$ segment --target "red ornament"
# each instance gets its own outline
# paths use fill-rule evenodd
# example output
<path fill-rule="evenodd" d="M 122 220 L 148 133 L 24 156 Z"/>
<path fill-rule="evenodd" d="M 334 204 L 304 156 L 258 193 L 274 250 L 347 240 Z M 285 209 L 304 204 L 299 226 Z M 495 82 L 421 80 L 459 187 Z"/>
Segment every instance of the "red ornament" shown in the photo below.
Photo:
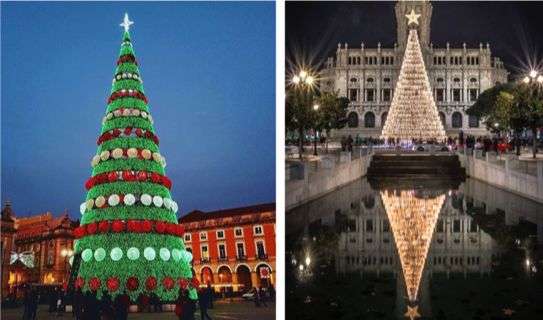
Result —
<path fill-rule="evenodd" d="M 112 132 L 112 135 L 115 137 L 117 137 L 121 134 L 121 130 L 116 128 L 116 130 L 115 128 Z"/>
<path fill-rule="evenodd" d="M 109 221 L 105 220 L 104 221 L 100 221 L 98 225 L 98 230 L 99 228 L 100 233 L 105 233 L 109 231 Z"/>
<path fill-rule="evenodd" d="M 170 179 L 168 177 L 164 176 L 162 178 L 162 182 L 165 187 L 169 189 L 171 189 L 172 183 Z"/>
<path fill-rule="evenodd" d="M 160 233 L 164 233 L 166 229 L 166 224 L 163 222 L 162 221 L 158 221 L 157 223 L 156 221 L 155 228 L 156 232 Z"/>
<path fill-rule="evenodd" d="M 137 136 L 140 137 L 142 136 L 142 132 L 143 133 L 141 128 L 137 128 L 136 131 L 135 130 Z"/>
<path fill-rule="evenodd" d="M 122 179 L 125 181 L 132 181 L 132 175 L 131 171 L 123 171 L 122 174 Z"/>
<path fill-rule="evenodd" d="M 117 180 L 117 172 L 110 172 L 107 174 L 107 178 L 109 182 L 113 182 Z"/>
<path fill-rule="evenodd" d="M 95 179 L 91 178 L 87 180 L 85 184 L 85 188 L 88 190 L 92 188 L 94 185 L 94 180 Z"/>
<path fill-rule="evenodd" d="M 113 231 L 119 233 L 117 232 L 122 232 L 124 229 L 124 223 L 122 221 L 118 220 L 114 221 L 113 220 L 112 227 L 111 225 Z"/>
<path fill-rule="evenodd" d="M 82 288 L 84 286 L 85 282 L 85 281 L 82 277 L 78 277 L 75 282 L 76 289 L 77 288 Z"/>
<path fill-rule="evenodd" d="M 162 179 L 161 180 L 161 176 L 157 173 L 153 172 L 151 175 L 151 181 L 155 183 L 160 183 Z"/>
<path fill-rule="evenodd" d="M 127 137 L 128 136 L 130 135 L 132 131 L 132 127 L 127 127 L 124 129 L 124 133 Z"/>
<path fill-rule="evenodd" d="M 185 278 L 180 278 L 179 280 L 179 284 L 181 288 L 186 289 L 187 289 L 187 288 L 189 284 L 189 280 Z"/>
<path fill-rule="evenodd" d="M 135 277 L 129 277 L 127 280 L 126 286 L 129 290 L 133 291 L 137 289 L 139 285 L 139 282 L 137 278 Z"/>
<path fill-rule="evenodd" d="M 141 221 L 137 220 L 134 220 L 134 232 L 139 233 L 141 233 L 143 229 L 142 226 Z"/>
<path fill-rule="evenodd" d="M 147 173 L 144 171 L 139 171 L 137 175 L 138 180 L 141 181 L 146 181 L 147 179 Z"/>
<path fill-rule="evenodd" d="M 89 285 L 90 289 L 94 291 L 98 290 L 100 288 L 101 282 L 99 278 L 95 277 L 91 279 L 90 278 Z"/>
<path fill-rule="evenodd" d="M 183 225 L 179 224 L 177 226 L 177 230 L 176 234 L 181 237 L 184 235 L 184 229 Z"/>
<path fill-rule="evenodd" d="M 141 222 L 141 226 L 142 232 L 148 233 L 151 232 L 152 228 L 152 224 L 151 221 L 147 220 L 145 220 Z"/>
<path fill-rule="evenodd" d="M 155 289 L 157 284 L 157 281 L 155 277 L 151 276 L 147 278 L 145 284 L 147 290 L 151 291 Z"/>
<path fill-rule="evenodd" d="M 113 292 L 118 290 L 120 283 L 118 278 L 116 277 L 110 277 L 107 281 L 107 286 L 108 290 Z"/>
<path fill-rule="evenodd" d="M 177 228 L 177 224 L 169 223 L 168 223 L 166 227 L 166 229 L 167 233 L 172 235 L 176 234 Z"/>
<path fill-rule="evenodd" d="M 170 277 L 165 277 L 162 282 L 163 285 L 166 290 L 170 290 L 174 287 L 175 283 L 173 279 Z"/>
<path fill-rule="evenodd" d="M 85 227 L 81 226 L 76 228 L 75 228 L 73 232 L 75 238 L 82 238 L 85 234 Z"/>
<path fill-rule="evenodd" d="M 86 225 L 86 230 L 88 234 L 92 234 L 91 235 L 96 233 L 97 229 L 97 223 L 91 223 Z"/>
<path fill-rule="evenodd" d="M 153 135 L 152 132 L 147 130 L 144 135 L 145 135 L 146 138 L 152 138 Z"/>

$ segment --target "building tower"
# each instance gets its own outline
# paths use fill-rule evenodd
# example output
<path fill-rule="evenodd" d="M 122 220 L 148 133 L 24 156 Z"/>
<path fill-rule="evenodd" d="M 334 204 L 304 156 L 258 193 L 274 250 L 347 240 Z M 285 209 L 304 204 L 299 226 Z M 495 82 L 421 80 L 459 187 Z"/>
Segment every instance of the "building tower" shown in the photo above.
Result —
<path fill-rule="evenodd" d="M 397 42 L 400 50 L 404 51 L 408 38 L 409 30 L 415 28 L 418 34 L 420 44 L 423 50 L 428 49 L 430 42 L 430 27 L 432 12 L 432 6 L 428 0 L 421 1 L 398 1 L 395 7 L 395 11 L 397 26 Z M 418 25 L 415 27 L 409 26 L 407 16 L 413 9 L 418 14 L 420 14 Z"/>

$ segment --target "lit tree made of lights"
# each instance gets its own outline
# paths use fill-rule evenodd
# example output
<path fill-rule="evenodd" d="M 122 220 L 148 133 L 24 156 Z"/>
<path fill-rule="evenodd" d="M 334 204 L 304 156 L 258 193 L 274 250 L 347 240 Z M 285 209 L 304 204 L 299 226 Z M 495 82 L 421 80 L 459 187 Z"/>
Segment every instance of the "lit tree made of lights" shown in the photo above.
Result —
<path fill-rule="evenodd" d="M 411 28 L 409 32 L 408 39 L 399 76 L 388 116 L 382 131 L 381 138 L 386 139 L 392 138 L 403 140 L 419 139 L 424 141 L 445 139 L 446 135 L 435 103 L 425 67 L 417 32 L 415 28 Z M 412 10 L 408 16 L 408 25 L 418 25 L 417 17 L 421 16 Z"/>

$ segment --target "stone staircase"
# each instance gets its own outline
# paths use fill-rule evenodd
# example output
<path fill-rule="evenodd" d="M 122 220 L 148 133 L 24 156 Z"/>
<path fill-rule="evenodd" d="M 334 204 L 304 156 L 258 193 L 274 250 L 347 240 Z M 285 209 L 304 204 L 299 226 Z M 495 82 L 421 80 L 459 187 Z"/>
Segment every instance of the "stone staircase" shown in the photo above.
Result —
<path fill-rule="evenodd" d="M 401 178 L 418 177 L 422 177 L 451 178 L 464 180 L 466 176 L 465 170 L 461 165 L 457 155 L 433 155 L 429 154 L 425 155 L 417 154 L 391 154 L 383 155 L 375 154 L 372 159 L 366 175 L 370 178 L 385 177 L 397 177 Z"/>

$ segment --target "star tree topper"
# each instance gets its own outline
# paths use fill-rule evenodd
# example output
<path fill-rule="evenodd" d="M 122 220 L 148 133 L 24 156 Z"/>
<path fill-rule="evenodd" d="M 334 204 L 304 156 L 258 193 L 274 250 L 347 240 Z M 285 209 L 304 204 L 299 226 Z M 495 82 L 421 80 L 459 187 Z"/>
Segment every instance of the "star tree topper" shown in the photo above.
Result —
<path fill-rule="evenodd" d="M 416 26 L 417 25 L 419 24 L 418 19 L 421 15 L 422 14 L 417 14 L 413 8 L 410 13 L 405 16 L 408 18 L 408 26 L 412 24 L 413 22 Z"/>
<path fill-rule="evenodd" d="M 119 25 L 122 27 L 124 27 L 125 32 L 128 32 L 131 25 L 135 23 L 134 22 L 129 20 L 129 17 L 127 13 L 125 13 L 123 21 L 124 22 Z"/>
<path fill-rule="evenodd" d="M 405 317 L 411 319 L 409 320 L 413 320 L 416 319 L 420 317 L 420 315 L 418 311 L 418 306 L 412 306 L 414 307 L 408 306 L 407 307 L 407 311 L 404 315 Z"/>

